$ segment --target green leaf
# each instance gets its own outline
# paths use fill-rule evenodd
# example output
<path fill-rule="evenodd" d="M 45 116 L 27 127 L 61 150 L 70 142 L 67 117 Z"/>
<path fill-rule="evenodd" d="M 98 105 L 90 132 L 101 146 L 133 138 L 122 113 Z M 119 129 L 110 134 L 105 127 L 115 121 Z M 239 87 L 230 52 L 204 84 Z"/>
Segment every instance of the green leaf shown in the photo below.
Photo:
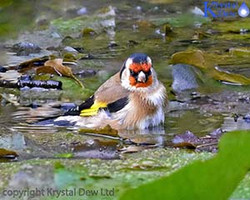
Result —
<path fill-rule="evenodd" d="M 57 154 L 56 157 L 59 158 L 73 158 L 73 154 L 71 153 L 60 153 L 62 154 Z"/>
<path fill-rule="evenodd" d="M 219 69 L 215 67 L 219 59 L 223 59 L 228 58 L 229 60 L 231 56 L 223 56 L 225 55 L 220 56 L 216 56 L 212 54 L 206 53 L 199 50 L 186 50 L 188 51 L 183 51 L 175 53 L 171 57 L 170 63 L 173 64 L 177 64 L 179 63 L 191 65 L 199 69 L 204 71 L 209 76 L 216 80 L 228 82 L 237 84 L 242 85 L 250 85 L 250 79 L 242 75 L 233 73 L 230 73 L 226 71 L 219 70 Z"/>
<path fill-rule="evenodd" d="M 228 199 L 239 183 L 247 173 L 250 166 L 250 131 L 234 131 L 223 136 L 219 145 L 220 152 L 213 158 L 204 162 L 200 161 L 195 162 L 177 171 L 171 175 L 141 186 L 126 192 L 120 199 L 124 200 L 133 199 L 133 200 L 140 199 L 148 200 L 146 199 L 188 199 L 219 200 Z"/>
<path fill-rule="evenodd" d="M 178 52 L 174 54 L 171 57 L 171 61 L 169 61 L 173 64 L 183 63 L 184 64 L 192 65 L 201 69 L 206 69 L 206 63 L 203 52 L 199 50 L 192 50 L 188 51 L 184 51 Z"/>
<path fill-rule="evenodd" d="M 85 179 L 84 178 L 83 173 L 80 173 L 65 169 L 66 168 L 58 168 L 60 169 L 55 169 L 55 173 L 54 176 L 55 183 L 58 188 L 64 188 L 70 187 L 70 186 L 80 182 Z"/>
<path fill-rule="evenodd" d="M 230 54 L 235 55 L 239 57 L 250 57 L 250 48 L 248 47 L 242 47 L 240 48 L 233 48 L 229 49 Z"/>
<path fill-rule="evenodd" d="M 196 24 L 205 24 L 210 22 L 211 20 L 208 18 L 204 18 L 203 16 L 199 16 L 188 13 L 185 13 L 185 14 L 174 16 L 176 17 L 170 17 L 154 18 L 150 19 L 150 20 L 154 25 L 159 26 L 166 24 L 169 24 L 175 28 L 186 27 L 194 26 Z"/>

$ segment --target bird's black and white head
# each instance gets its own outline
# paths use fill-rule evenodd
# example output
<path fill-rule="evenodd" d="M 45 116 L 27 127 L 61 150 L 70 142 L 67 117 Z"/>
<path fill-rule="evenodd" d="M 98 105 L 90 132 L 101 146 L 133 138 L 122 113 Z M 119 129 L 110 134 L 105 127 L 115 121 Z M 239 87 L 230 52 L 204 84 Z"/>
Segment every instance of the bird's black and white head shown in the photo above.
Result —
<path fill-rule="evenodd" d="M 135 91 L 137 90 L 142 91 L 146 91 L 151 88 L 158 84 L 158 82 L 156 74 L 153 68 L 152 62 L 151 58 L 147 55 L 143 53 L 134 53 L 126 60 L 121 70 L 120 74 L 122 86 L 131 91 Z"/>

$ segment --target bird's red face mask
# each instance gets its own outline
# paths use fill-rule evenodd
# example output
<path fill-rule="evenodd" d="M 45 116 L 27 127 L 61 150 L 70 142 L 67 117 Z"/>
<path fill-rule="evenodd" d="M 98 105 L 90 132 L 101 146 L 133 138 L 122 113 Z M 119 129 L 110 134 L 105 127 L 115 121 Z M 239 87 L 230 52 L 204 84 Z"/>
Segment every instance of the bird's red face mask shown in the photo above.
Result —
<path fill-rule="evenodd" d="M 147 63 L 133 63 L 129 65 L 130 74 L 129 81 L 131 86 L 140 87 L 147 87 L 151 85 L 153 81 L 151 69 L 151 64 Z"/>

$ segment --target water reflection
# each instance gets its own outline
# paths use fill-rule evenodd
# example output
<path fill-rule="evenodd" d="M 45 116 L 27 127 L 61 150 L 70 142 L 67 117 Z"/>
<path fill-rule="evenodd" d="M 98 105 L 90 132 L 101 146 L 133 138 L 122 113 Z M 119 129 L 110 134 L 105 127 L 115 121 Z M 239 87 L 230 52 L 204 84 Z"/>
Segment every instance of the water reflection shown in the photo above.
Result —
<path fill-rule="evenodd" d="M 0 147 L 3 148 L 15 150 L 22 150 L 26 147 L 26 143 L 24 137 L 21 133 L 11 133 L 13 134 L 8 134 L 4 136 L 0 136 Z"/>
<path fill-rule="evenodd" d="M 249 121 L 243 119 L 242 117 L 237 119 L 237 121 L 233 119 L 235 118 L 230 117 L 226 117 L 225 116 L 224 121 L 222 125 L 222 128 L 227 131 L 242 130 L 250 130 L 250 122 L 247 122 Z"/>
<path fill-rule="evenodd" d="M 119 136 L 123 139 L 127 141 L 125 142 L 130 142 L 139 145 L 147 145 L 164 146 L 164 144 L 166 140 L 166 133 L 164 127 L 160 126 L 156 127 L 153 127 L 149 129 L 143 130 L 122 130 L 118 132 Z"/>
<path fill-rule="evenodd" d="M 15 65 L 32 58 L 51 54 L 62 57 L 66 46 L 76 49 L 83 54 L 77 66 L 74 66 L 74 74 L 86 68 L 104 72 L 109 75 L 119 69 L 125 57 L 132 52 L 141 51 L 148 53 L 155 61 L 155 68 L 159 75 L 159 79 L 167 86 L 171 81 L 170 69 L 167 62 L 171 54 L 185 49 L 189 46 L 200 48 L 204 50 L 212 48 L 213 53 L 216 42 L 216 52 L 222 52 L 235 45 L 235 41 L 226 41 L 215 40 L 209 33 L 204 40 L 199 38 L 193 39 L 195 27 L 191 28 L 182 24 L 174 29 L 174 36 L 170 38 L 165 38 L 161 25 L 157 26 L 152 23 L 162 23 L 161 20 L 182 21 L 178 18 L 181 10 L 186 11 L 190 1 L 175 4 L 171 4 L 152 7 L 153 5 L 146 1 L 117 1 L 113 0 L 108 2 L 96 1 L 84 1 L 79 0 L 71 1 L 45 1 L 33 2 L 11 1 L 11 5 L 2 10 L 0 14 L 8 18 L 10 13 L 14 13 L 8 22 L 14 33 L 18 34 L 19 28 L 29 29 L 33 23 L 29 20 L 34 20 L 38 30 L 31 33 L 20 34 L 17 41 L 7 41 L 7 48 L 0 52 L 0 65 Z M 34 123 L 48 117 L 54 117 L 63 113 L 55 104 L 61 105 L 57 101 L 74 101 L 70 98 L 61 98 L 60 92 L 54 91 L 46 92 L 28 90 L 24 90 L 19 94 L 15 96 L 19 98 L 18 112 L 14 112 L 16 108 L 0 107 L 0 124 L 5 127 L 0 129 L 0 147 L 18 150 L 26 159 L 36 157 L 48 157 L 55 158 L 58 153 L 72 153 L 74 158 L 95 158 L 112 159 L 119 158 L 121 152 L 134 152 L 141 151 L 147 148 L 166 147 L 175 135 L 190 131 L 199 136 L 203 136 L 221 127 L 225 130 L 250 129 L 250 124 L 241 119 L 234 123 L 229 111 L 225 114 L 215 109 L 223 109 L 222 105 L 226 97 L 222 97 L 220 106 L 215 107 L 215 101 L 211 102 L 207 99 L 202 103 L 199 99 L 191 104 L 189 94 L 182 104 L 176 101 L 177 107 L 166 114 L 166 122 L 164 127 L 156 127 L 148 130 L 120 131 L 117 138 L 92 134 L 80 135 L 76 127 L 44 126 L 34 125 Z M 111 18 L 101 21 L 100 26 L 109 27 L 104 31 L 99 33 L 94 37 L 90 36 L 82 37 L 80 31 L 71 33 L 72 35 L 64 37 L 55 27 L 49 25 L 52 20 L 63 16 L 66 21 L 77 16 L 81 9 L 83 13 L 90 21 L 96 18 L 97 10 L 111 5 Z M 28 41 L 37 45 L 42 48 L 42 52 L 26 56 L 18 56 L 9 52 L 9 47 L 20 41 Z M 83 80 L 86 88 L 94 91 L 98 86 L 108 78 L 100 72 L 98 77 Z M 240 64 L 238 59 L 232 66 L 228 64 L 222 68 L 233 72 L 249 75 L 248 62 L 244 60 L 240 68 L 233 67 Z M 201 108 L 202 104 L 211 107 L 212 111 L 205 111 Z M 21 106 L 36 105 L 37 108 Z M 6 39 L 6 33 L 0 32 L 0 36 L 5 35 Z M 21 17 L 24 24 L 19 24 Z M 7 34 L 7 40 L 11 36 Z M 55 105 L 49 105 L 52 101 Z"/>

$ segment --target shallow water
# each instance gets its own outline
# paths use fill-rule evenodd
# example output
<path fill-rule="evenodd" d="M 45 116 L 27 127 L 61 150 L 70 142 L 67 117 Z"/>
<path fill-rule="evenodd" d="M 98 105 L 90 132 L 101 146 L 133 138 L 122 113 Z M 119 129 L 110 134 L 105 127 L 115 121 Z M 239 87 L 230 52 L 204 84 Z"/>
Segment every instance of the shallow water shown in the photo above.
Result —
<path fill-rule="evenodd" d="M 130 1 L 103 3 L 98 2 L 95 7 L 93 2 L 69 1 L 57 2 L 53 1 L 31 2 L 24 7 L 23 2 L 13 2 L 6 6 L 2 15 L 6 17 L 8 11 L 20 7 L 16 12 L 22 15 L 19 22 L 14 20 L 18 17 L 14 16 L 10 19 L 12 27 L 1 33 L 1 39 L 4 41 L 1 56 L 0 64 L 4 66 L 12 66 L 29 59 L 52 54 L 64 57 L 63 46 L 71 46 L 75 48 L 82 48 L 84 58 L 77 60 L 77 66 L 72 66 L 73 72 L 77 74 L 82 70 L 91 69 L 97 70 L 97 74 L 90 77 L 79 77 L 83 82 L 86 88 L 90 89 L 90 94 L 111 75 L 118 71 L 125 58 L 132 52 L 145 52 L 153 58 L 155 68 L 161 81 L 166 84 L 171 101 L 166 116 L 164 127 L 154 129 L 148 132 L 119 133 L 120 137 L 118 144 L 114 151 L 130 146 L 143 145 L 167 146 L 175 135 L 190 131 L 198 136 L 204 136 L 219 128 L 228 131 L 238 129 L 250 129 L 250 123 L 241 117 L 249 113 L 248 101 L 243 102 L 239 105 L 235 105 L 243 94 L 245 100 L 249 97 L 248 88 L 239 86 L 226 86 L 215 81 L 209 81 L 197 88 L 198 96 L 192 96 L 191 92 L 181 93 L 173 97 L 170 90 L 172 80 L 171 67 L 168 62 L 173 53 L 190 48 L 197 48 L 211 52 L 217 51 L 221 54 L 240 43 L 240 47 L 249 45 L 249 40 L 226 40 L 217 39 L 216 33 L 202 40 L 191 39 L 198 31 L 202 32 L 207 30 L 206 25 L 199 28 L 199 24 L 208 22 L 190 23 L 182 19 L 180 15 L 186 15 L 187 11 L 195 6 L 202 6 L 191 1 L 183 3 L 157 4 L 151 4 L 150 2 Z M 72 152 L 72 146 L 76 143 L 81 143 L 92 138 L 99 140 L 107 140 L 114 141 L 104 136 L 79 136 L 76 130 L 72 131 L 72 127 L 68 128 L 52 127 L 39 127 L 27 125 L 26 121 L 31 122 L 63 113 L 59 108 L 45 108 L 41 114 L 39 109 L 20 107 L 30 105 L 42 105 L 55 102 L 60 105 L 65 101 L 79 103 L 88 96 L 81 97 L 66 95 L 56 91 L 24 90 L 17 94 L 10 89 L 1 89 L 1 93 L 13 93 L 20 105 L 16 107 L 9 104 L 3 105 L 0 111 L 1 141 L 7 141 L 3 147 L 21 151 L 24 159 L 36 157 L 37 150 L 43 146 L 46 150 L 39 156 L 50 157 L 58 153 Z M 102 26 L 106 26 L 105 31 L 93 36 L 79 37 L 80 31 L 71 31 L 69 26 L 63 25 L 63 31 L 60 33 L 60 26 L 50 25 L 49 21 L 62 17 L 66 20 L 79 16 L 77 12 L 85 15 L 83 7 L 87 9 L 87 15 L 93 15 L 94 19 L 99 10 L 111 4 L 110 11 L 116 14 L 101 20 Z M 25 56 L 18 56 L 11 52 L 10 46 L 21 41 L 27 41 L 36 44 L 42 48 L 41 52 Z M 250 72 L 247 57 L 237 61 L 237 68 L 232 66 L 233 63 L 221 62 L 220 67 L 224 70 L 248 76 Z M 163 25 L 158 26 L 155 24 L 164 24 L 164 20 L 173 27 L 174 33 L 168 37 L 164 35 Z M 17 143 L 15 138 L 21 138 L 30 142 Z M 236 112 L 239 117 L 239 121 L 235 122 L 233 116 Z M 232 96 L 232 100 L 227 99 L 227 90 Z M 59 50 L 50 51 L 47 47 L 54 47 Z M 21 29 L 16 29 L 21 21 L 26 26 L 19 25 Z M 84 56 L 92 55 L 92 60 Z M 98 157 L 98 153 L 96 153 L 90 157 Z M 27 22 L 32 15 L 31 24 Z M 7 33 L 12 29 L 12 35 Z M 9 77 L 15 79 L 15 74 Z M 53 139 L 49 142 L 51 134 Z M 29 11 L 28 15 L 22 14 Z"/>
<path fill-rule="evenodd" d="M 0 1 L 0 66 L 14 69 L 0 74 L 0 80 L 8 80 L 14 82 L 22 75 L 28 75 L 39 80 L 51 79 L 63 82 L 63 90 L 46 90 L 39 88 L 26 89 L 0 88 L 0 153 L 2 148 L 15 151 L 19 155 L 0 159 L 0 191 L 4 188 L 12 189 L 21 188 L 44 188 L 48 187 L 59 188 L 84 187 L 91 189 L 104 186 L 117 189 L 118 193 L 171 173 L 196 159 L 202 160 L 210 158 L 217 149 L 218 138 L 226 131 L 245 129 L 250 129 L 250 91 L 250 87 L 219 80 L 209 74 L 211 68 L 204 70 L 192 66 L 188 72 L 184 70 L 184 74 L 177 68 L 176 74 L 172 73 L 171 57 L 174 53 L 191 49 L 203 50 L 205 58 L 211 57 L 213 66 L 222 71 L 239 74 L 250 77 L 250 62 L 249 58 L 250 34 L 250 18 L 211 19 L 190 15 L 190 10 L 196 6 L 203 9 L 203 2 L 194 0 L 180 1 L 165 0 L 103 1 L 94 0 L 88 1 L 75 0 L 67 1 Z M 167 88 L 169 103 L 166 112 L 164 126 L 142 131 L 122 131 L 113 136 L 94 133 L 83 134 L 75 127 L 43 126 L 34 124 L 38 121 L 62 115 L 68 107 L 82 102 L 91 95 L 102 83 L 119 70 L 126 58 L 133 52 L 146 52 L 152 59 L 159 79 Z M 85 90 L 70 79 L 53 75 L 35 75 L 37 65 L 29 70 L 14 68 L 24 61 L 49 55 L 64 59 L 64 64 L 71 67 L 74 74 L 84 84 Z M 26 53 L 30 50 L 14 50 L 13 45 L 21 42 L 29 42 L 41 48 L 39 52 Z M 244 199 L 250 198 L 248 176 L 246 179 L 245 186 L 236 191 L 235 196 Z M 186 88 L 196 85 L 200 87 L 182 91 L 175 91 L 172 86 L 173 81 L 177 82 L 179 88 Z M 178 82 L 177 77 L 187 77 L 186 82 L 182 80 Z M 200 144 L 195 144 L 196 140 L 201 140 Z M 0 199 L 6 199 L 1 194 Z M 196 146 L 206 147 L 200 149 Z"/>

